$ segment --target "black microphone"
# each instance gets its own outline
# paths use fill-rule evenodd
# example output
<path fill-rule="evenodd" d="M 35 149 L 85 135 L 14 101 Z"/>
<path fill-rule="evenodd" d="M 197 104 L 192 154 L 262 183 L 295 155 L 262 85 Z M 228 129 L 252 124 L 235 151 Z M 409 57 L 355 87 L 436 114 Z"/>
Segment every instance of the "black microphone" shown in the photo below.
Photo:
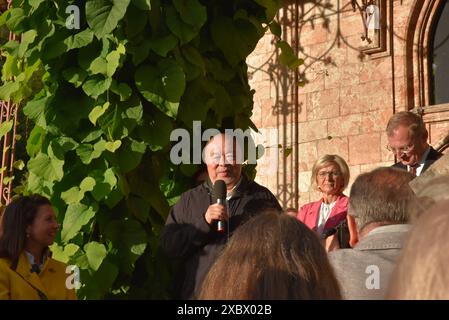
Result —
<path fill-rule="evenodd" d="M 225 206 L 226 204 L 226 185 L 224 181 L 222 180 L 216 180 L 214 184 L 213 191 L 214 198 L 216 199 L 216 203 L 221 204 Z M 225 230 L 225 222 L 221 220 L 218 221 L 217 230 L 219 232 L 224 232 Z"/>

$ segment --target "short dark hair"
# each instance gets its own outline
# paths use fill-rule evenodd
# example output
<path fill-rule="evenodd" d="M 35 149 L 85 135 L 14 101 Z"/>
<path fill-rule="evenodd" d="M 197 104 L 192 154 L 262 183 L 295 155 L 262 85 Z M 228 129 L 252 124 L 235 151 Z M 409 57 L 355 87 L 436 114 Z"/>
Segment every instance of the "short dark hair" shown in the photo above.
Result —
<path fill-rule="evenodd" d="M 26 240 L 26 228 L 33 223 L 38 211 L 39 207 L 45 205 L 51 205 L 50 201 L 45 197 L 38 195 L 32 195 L 30 196 L 22 196 L 15 199 L 9 204 L 5 208 L 2 218 L 2 229 L 0 241 L 0 257 L 4 258 L 8 258 L 12 261 L 11 268 L 14 269 L 17 267 L 18 260 L 25 246 Z"/>

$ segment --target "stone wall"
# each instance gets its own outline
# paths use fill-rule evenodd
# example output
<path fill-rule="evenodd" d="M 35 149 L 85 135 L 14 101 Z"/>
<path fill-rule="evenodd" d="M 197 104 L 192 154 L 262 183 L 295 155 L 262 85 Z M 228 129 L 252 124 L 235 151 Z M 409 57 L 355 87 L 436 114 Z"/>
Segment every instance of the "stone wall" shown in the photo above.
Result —
<path fill-rule="evenodd" d="M 326 1 L 287 1 L 279 15 L 285 38 L 293 47 L 298 49 L 298 54 L 305 62 L 296 76 L 307 83 L 295 90 L 295 73 L 280 67 L 277 60 L 279 54 L 274 45 L 273 36 L 268 34 L 262 39 L 253 53 L 248 59 L 251 86 L 255 89 L 253 122 L 260 128 L 271 132 L 271 137 L 264 142 L 272 146 L 279 144 L 283 147 L 272 151 L 258 168 L 257 181 L 268 187 L 279 199 L 284 207 L 296 207 L 319 198 L 317 193 L 309 189 L 312 165 L 320 155 L 328 154 L 338 154 L 346 160 L 351 170 L 351 183 L 358 174 L 380 166 L 390 166 L 395 160 L 385 147 L 387 143 L 385 129 L 388 119 L 394 112 L 411 109 L 414 103 L 407 100 L 407 80 L 411 80 L 405 69 L 409 60 L 406 50 L 408 30 L 415 0 L 385 1 L 385 46 L 370 55 L 368 49 L 380 44 L 373 40 L 371 44 L 361 38 L 364 34 L 364 23 L 359 12 L 354 12 L 349 0 L 330 0 Z M 439 139 L 449 130 L 447 123 L 431 124 L 431 142 Z M 373 39 L 378 39 L 374 30 L 369 30 Z M 276 141 L 273 131 L 278 133 Z M 286 149 L 292 149 L 290 155 Z"/>

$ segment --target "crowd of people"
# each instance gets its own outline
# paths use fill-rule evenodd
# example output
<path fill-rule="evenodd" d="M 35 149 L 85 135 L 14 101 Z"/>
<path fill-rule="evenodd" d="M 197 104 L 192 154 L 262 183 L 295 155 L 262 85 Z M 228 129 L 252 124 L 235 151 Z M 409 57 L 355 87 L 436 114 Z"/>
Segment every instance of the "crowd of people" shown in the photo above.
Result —
<path fill-rule="evenodd" d="M 409 184 L 415 177 L 422 175 L 441 155 L 427 143 L 428 133 L 420 116 L 410 112 L 398 112 L 388 121 L 387 130 L 388 148 L 399 161 L 391 167 L 381 167 L 357 176 L 348 195 L 343 194 L 350 180 L 350 171 L 344 159 L 337 155 L 321 155 L 312 168 L 311 189 L 320 192 L 320 199 L 303 205 L 299 210 L 288 208 L 284 213 L 270 191 L 254 182 L 249 183 L 241 171 L 241 165 L 226 156 L 230 151 L 240 147 L 236 141 L 224 134 L 214 137 L 206 146 L 207 177 L 205 182 L 186 192 L 170 212 L 162 238 L 162 246 L 169 256 L 180 260 L 183 264 L 176 282 L 180 299 L 400 299 L 428 297 L 443 298 L 447 296 L 442 286 L 433 288 L 434 283 L 445 280 L 443 269 L 444 251 L 431 250 L 422 255 L 430 241 L 441 241 L 437 233 L 426 242 L 416 232 L 432 232 L 430 223 L 422 223 L 416 228 L 412 227 L 426 219 L 427 211 L 436 212 L 429 216 L 434 224 L 445 218 L 444 212 L 447 208 L 447 202 L 443 202 L 448 192 L 444 192 L 449 186 L 449 177 L 441 177 L 431 182 L 440 186 L 441 192 L 415 194 Z M 217 203 L 214 198 L 213 186 L 216 180 L 224 180 L 227 190 L 226 203 Z M 216 221 L 226 221 L 229 226 L 226 233 L 217 232 Z M 411 286 L 404 276 L 410 277 L 415 272 L 417 287 Z M 433 268 L 433 263 L 440 263 L 441 269 Z"/>
<path fill-rule="evenodd" d="M 427 143 L 428 133 L 421 118 L 410 112 L 397 112 L 389 121 L 386 129 L 389 149 L 399 161 L 391 167 L 383 167 L 361 174 L 354 180 L 348 195 L 344 194 L 350 179 L 350 169 L 342 156 L 326 154 L 319 157 L 312 169 L 311 189 L 319 192 L 320 199 L 303 205 L 298 211 L 294 207 L 283 211 L 276 198 L 268 189 L 249 179 L 242 172 L 242 163 L 235 160 L 236 149 L 243 148 L 236 139 L 225 134 L 217 134 L 209 140 L 204 151 L 205 171 L 201 173 L 203 182 L 197 181 L 195 187 L 182 194 L 179 201 L 171 208 L 161 238 L 161 247 L 168 256 L 179 262 L 180 267 L 173 281 L 173 297 L 183 299 L 406 299 L 447 299 L 449 294 L 445 269 L 447 238 L 445 230 L 449 225 L 449 176 L 438 177 L 415 194 L 408 183 L 428 169 L 441 155 Z M 76 299 L 75 291 L 66 287 L 66 265 L 53 259 L 48 248 L 53 242 L 59 227 L 50 201 L 40 195 L 16 198 L 5 209 L 0 220 L 0 299 Z M 223 195 L 219 194 L 218 181 L 224 185 Z"/>

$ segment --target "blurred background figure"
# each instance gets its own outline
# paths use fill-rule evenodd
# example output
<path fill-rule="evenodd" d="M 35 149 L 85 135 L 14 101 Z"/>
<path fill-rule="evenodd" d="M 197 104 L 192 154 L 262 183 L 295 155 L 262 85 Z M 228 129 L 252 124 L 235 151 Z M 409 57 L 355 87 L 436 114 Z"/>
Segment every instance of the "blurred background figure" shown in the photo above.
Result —
<path fill-rule="evenodd" d="M 390 276 L 393 271 L 397 259 L 400 253 L 407 234 L 411 228 L 409 224 L 408 205 L 415 202 L 415 196 L 408 183 L 414 178 L 411 174 L 399 169 L 389 167 L 376 169 L 358 176 L 351 188 L 347 221 L 350 237 L 349 242 L 352 248 L 336 250 L 329 253 L 329 259 L 335 271 L 341 287 L 344 299 L 384 299 L 389 282 Z"/>
<path fill-rule="evenodd" d="M 344 159 L 337 155 L 324 155 L 316 161 L 312 169 L 311 186 L 321 193 L 321 200 L 303 205 L 300 209 L 297 218 L 320 236 L 325 232 L 339 224 L 346 219 L 348 204 L 348 197 L 343 194 L 344 189 L 346 188 L 349 182 L 350 176 L 349 168 Z"/>
<path fill-rule="evenodd" d="M 75 291 L 66 288 L 66 280 L 69 275 L 66 272 L 66 265 L 51 258 L 51 254 L 48 248 L 54 241 L 57 232 L 59 228 L 54 211 L 49 200 L 37 195 L 17 198 L 6 207 L 2 219 L 2 229 L 0 241 L 0 300 L 38 300 L 57 299 L 62 300 L 67 299 L 76 300 Z"/>
<path fill-rule="evenodd" d="M 413 223 L 424 213 L 435 204 L 443 200 L 449 200 L 449 174 L 445 174 L 432 179 L 427 182 L 419 187 L 420 188 L 414 190 L 418 199 L 418 201 L 409 206 L 409 211 L 412 223 Z"/>
<path fill-rule="evenodd" d="M 449 200 L 444 200 L 438 203 L 416 221 L 415 225 L 407 241 L 396 268 L 391 278 L 388 299 L 442 299 L 446 300 L 449 299 L 449 274 L 447 268 L 449 257 Z"/>
<path fill-rule="evenodd" d="M 287 215 L 272 211 L 266 211 L 247 222 L 235 232 L 229 243 L 210 270 L 203 284 L 199 299 L 221 299 L 225 300 L 248 299 L 252 300 L 275 299 L 340 299 L 340 293 L 337 281 L 331 268 L 325 251 L 315 234 L 299 221 Z"/>

